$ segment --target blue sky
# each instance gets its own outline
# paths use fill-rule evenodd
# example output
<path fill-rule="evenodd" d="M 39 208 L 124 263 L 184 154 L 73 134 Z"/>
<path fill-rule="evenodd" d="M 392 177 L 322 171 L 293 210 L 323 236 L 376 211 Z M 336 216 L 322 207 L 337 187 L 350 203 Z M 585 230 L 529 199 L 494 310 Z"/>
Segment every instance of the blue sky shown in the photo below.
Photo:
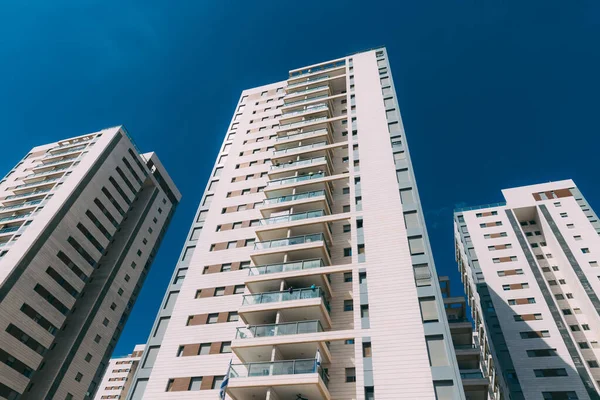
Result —
<path fill-rule="evenodd" d="M 453 256 L 452 215 L 453 207 L 501 201 L 501 188 L 569 178 L 573 178 L 595 209 L 600 212 L 597 121 L 600 87 L 600 3 L 589 1 L 349 1 L 135 1 L 56 1 L 6 2 L 0 14 L 0 115 L 3 156 L 0 160 L 0 175 L 9 170 L 32 146 L 124 123 L 143 151 L 156 150 L 184 196 L 116 350 L 115 355 L 129 352 L 135 344 L 145 342 L 239 95 L 243 89 L 285 79 L 288 70 L 382 45 L 387 48 L 439 274 L 451 275 L 455 294 L 461 290 Z"/>

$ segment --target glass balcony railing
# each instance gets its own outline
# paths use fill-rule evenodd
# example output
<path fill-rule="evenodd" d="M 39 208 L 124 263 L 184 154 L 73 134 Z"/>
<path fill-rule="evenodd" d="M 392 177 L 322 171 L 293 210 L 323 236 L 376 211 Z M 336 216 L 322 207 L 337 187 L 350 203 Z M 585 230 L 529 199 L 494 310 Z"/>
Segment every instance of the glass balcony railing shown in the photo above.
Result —
<path fill-rule="evenodd" d="M 316 157 L 311 159 L 305 160 L 294 161 L 292 162 L 281 164 L 273 164 L 270 168 L 270 170 L 278 170 L 297 167 L 305 165 L 310 165 L 312 164 L 321 162 L 326 161 L 326 157 L 322 156 L 324 157 Z"/>
<path fill-rule="evenodd" d="M 280 124 L 279 128 L 278 129 L 280 130 L 287 129 L 299 126 L 307 125 L 313 123 L 321 121 L 323 121 L 329 118 L 328 116 L 322 116 L 324 117 L 320 117 L 307 119 L 297 122 L 285 124 Z"/>
<path fill-rule="evenodd" d="M 304 175 L 296 177 L 290 178 L 286 178 L 275 180 L 269 181 L 266 186 L 279 186 L 294 183 L 305 181 L 307 180 L 323 178 L 325 175 L 322 171 L 317 173 Z"/>
<path fill-rule="evenodd" d="M 45 184 L 54 182 L 62 178 L 59 177 L 58 178 L 54 178 L 40 181 L 33 182 L 16 186 L 14 189 L 19 189 Z"/>
<path fill-rule="evenodd" d="M 13 226 L 15 227 L 11 227 L 0 229 L 0 234 L 10 233 L 13 232 L 17 231 L 22 227 L 20 226 Z"/>
<path fill-rule="evenodd" d="M 8 217 L 0 218 L 0 223 L 4 223 L 6 222 L 15 220 L 25 218 L 31 215 L 31 213 L 27 213 L 25 214 L 17 215 Z"/>
<path fill-rule="evenodd" d="M 310 79 L 304 80 L 303 81 L 290 84 L 286 87 L 289 88 L 287 89 L 297 87 L 314 83 L 323 80 L 328 79 L 331 77 L 328 75 L 324 75 Z"/>
<path fill-rule="evenodd" d="M 41 200 L 36 200 L 34 201 L 26 202 L 10 206 L 2 207 L 0 207 L 0 212 L 2 212 L 14 209 L 31 206 L 39 204 L 43 201 Z"/>
<path fill-rule="evenodd" d="M 269 292 L 254 294 L 244 295 L 243 298 L 242 306 L 254 305 L 297 300 L 322 298 L 326 308 L 330 312 L 330 305 L 325 297 L 324 292 L 320 287 L 311 287 L 313 288 L 295 289 L 285 291 Z"/>
<path fill-rule="evenodd" d="M 263 205 L 277 204 L 281 203 L 310 198 L 314 197 L 325 196 L 325 190 L 318 190 L 320 191 L 315 191 L 286 196 L 283 196 L 275 198 L 267 199 L 263 200 Z"/>
<path fill-rule="evenodd" d="M 55 148 L 60 148 L 77 145 L 80 144 L 86 143 L 94 139 L 95 138 L 91 137 L 89 138 L 80 140 L 74 143 L 66 143 L 58 146 Z"/>
<path fill-rule="evenodd" d="M 325 215 L 324 210 L 315 210 L 313 211 L 309 211 L 300 213 L 292 214 L 285 215 L 262 219 L 260 221 L 260 225 L 268 225 L 286 222 L 290 222 L 307 219 L 321 217 Z"/>
<path fill-rule="evenodd" d="M 304 109 L 292 112 L 283 114 L 280 118 L 280 119 L 284 119 L 286 118 L 311 112 L 315 112 L 324 110 L 328 110 L 330 108 L 325 104 L 320 104 L 316 105 L 312 105 L 305 108 Z M 285 127 L 287 125 L 281 125 Z"/>
<path fill-rule="evenodd" d="M 66 170 L 70 168 L 69 166 L 65 166 L 67 167 L 63 167 L 51 170 L 44 171 L 30 175 L 29 175 L 24 178 L 33 178 L 33 177 L 45 175 L 55 173 Z"/>
<path fill-rule="evenodd" d="M 258 242 L 255 243 L 254 250 L 261 250 L 273 248 L 277 248 L 281 247 L 314 242 L 321 241 L 325 241 L 324 235 L 320 233 L 313 234 L 293 237 L 281 239 L 276 239 L 268 241 Z"/>
<path fill-rule="evenodd" d="M 15 195 L 11 195 L 6 197 L 5 200 L 7 200 L 25 197 L 37 195 L 49 192 L 52 190 L 50 189 L 46 189 L 44 190 L 39 190 L 31 192 Z"/>
<path fill-rule="evenodd" d="M 273 155 L 276 156 L 298 152 L 326 146 L 328 144 L 326 140 L 321 142 L 315 143 L 308 145 L 301 146 L 285 149 L 278 150 L 274 151 Z"/>
<path fill-rule="evenodd" d="M 74 158 L 60 159 L 62 160 L 52 161 L 54 162 L 40 164 L 34 167 L 35 168 L 41 168 L 53 165 L 67 162 L 71 162 L 75 161 L 78 157 L 72 157 Z"/>
<path fill-rule="evenodd" d="M 240 364 L 232 364 L 230 370 L 229 378 L 248 377 L 259 377 L 283 375 L 309 374 L 314 373 L 318 373 L 327 387 L 329 380 L 328 376 L 318 363 L 316 359 L 302 359 L 300 360 L 289 360 L 269 362 L 260 362 Z"/>
<path fill-rule="evenodd" d="M 57 156 L 63 154 L 67 154 L 67 153 L 79 151 L 83 149 L 87 146 L 87 144 L 85 145 L 78 146 L 71 148 L 67 148 L 67 149 L 52 153 L 50 153 L 43 158 L 49 158 Z"/>
<path fill-rule="evenodd" d="M 237 328 L 236 339 L 242 339 L 279 336 L 322 332 L 323 330 L 322 326 L 319 320 L 315 320 L 311 321 L 304 321 L 288 323 L 261 325 Z"/>
<path fill-rule="evenodd" d="M 282 106 L 285 107 L 289 107 L 287 106 L 297 105 L 305 103 L 314 101 L 318 99 L 323 99 L 329 97 L 329 95 L 327 94 L 325 95 L 321 95 L 317 96 L 307 99 L 299 100 L 292 102 L 287 103 Z"/>
<path fill-rule="evenodd" d="M 479 371 L 480 372 L 470 372 L 460 373 L 461 379 L 480 379 L 484 378 L 484 377 L 483 373 Z"/>
<path fill-rule="evenodd" d="M 341 67 L 345 65 L 345 60 L 342 60 L 337 62 L 330 64 L 314 67 L 304 70 L 295 72 L 290 74 L 292 78 L 313 73 L 324 71 L 335 68 Z"/>
<path fill-rule="evenodd" d="M 297 140 L 295 139 L 300 139 L 305 137 L 314 136 L 319 135 L 317 134 L 327 133 L 327 129 L 320 129 L 316 130 L 312 130 L 305 132 L 292 133 L 292 134 L 289 133 L 285 136 L 280 136 L 276 138 L 276 142 L 279 141 L 283 141 L 292 139 Z"/>
<path fill-rule="evenodd" d="M 314 259 L 312 260 L 306 260 L 291 262 L 259 266 L 249 268 L 249 275 L 258 275 L 274 273 L 285 272 L 317 268 L 323 267 L 324 263 L 322 259 Z"/>
<path fill-rule="evenodd" d="M 300 91 L 290 93 L 285 97 L 290 97 L 292 96 L 308 94 L 314 92 L 321 91 L 319 90 L 329 89 L 329 86 L 327 85 L 322 85 L 320 86 Z"/>

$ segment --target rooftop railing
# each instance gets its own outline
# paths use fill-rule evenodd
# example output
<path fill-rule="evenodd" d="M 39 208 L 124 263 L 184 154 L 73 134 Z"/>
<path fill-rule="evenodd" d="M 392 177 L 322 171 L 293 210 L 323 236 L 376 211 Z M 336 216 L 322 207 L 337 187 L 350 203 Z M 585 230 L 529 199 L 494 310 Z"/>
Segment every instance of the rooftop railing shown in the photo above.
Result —
<path fill-rule="evenodd" d="M 340 67 L 345 65 L 345 60 L 342 60 L 337 62 L 320 66 L 314 67 L 299 71 L 294 72 L 290 74 L 290 79 L 300 76 L 318 72 L 325 71 L 331 69 Z"/>
<path fill-rule="evenodd" d="M 322 80 L 328 79 L 331 77 L 328 75 L 324 75 L 310 79 L 304 80 L 300 82 L 293 83 L 288 85 L 287 88 L 292 88 L 305 85 L 311 84 Z"/>

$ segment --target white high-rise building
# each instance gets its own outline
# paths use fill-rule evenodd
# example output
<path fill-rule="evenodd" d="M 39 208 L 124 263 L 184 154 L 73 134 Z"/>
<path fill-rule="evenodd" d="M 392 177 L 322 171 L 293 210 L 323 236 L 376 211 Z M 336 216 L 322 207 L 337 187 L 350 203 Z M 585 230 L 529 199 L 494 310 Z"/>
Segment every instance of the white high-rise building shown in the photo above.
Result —
<path fill-rule="evenodd" d="M 464 391 L 435 270 L 386 52 L 380 48 L 290 71 L 286 80 L 243 91 L 238 103 L 180 259 L 149 338 L 128 399 L 215 399 L 228 373 L 227 398 L 236 400 L 339 399 L 465 399 Z M 471 377 L 466 384 L 481 383 Z"/>
<path fill-rule="evenodd" d="M 503 190 L 505 202 L 455 211 L 456 256 L 476 328 L 483 359 L 492 381 L 492 391 L 496 399 L 539 399 L 550 400 L 599 399 L 600 364 L 600 299 L 600 221 L 572 180 L 566 180 Z"/>
<path fill-rule="evenodd" d="M 115 127 L 33 148 L 0 182 L 0 397 L 10 399 L 60 400 L 91 399 L 149 270 L 162 238 L 180 198 L 180 194 L 154 152 L 141 155 L 123 127 Z"/>
<path fill-rule="evenodd" d="M 97 390 L 94 400 L 125 399 L 128 392 L 131 387 L 132 379 L 139 365 L 139 362 L 144 351 L 145 345 L 136 345 L 133 352 L 125 356 L 111 358 Z"/>

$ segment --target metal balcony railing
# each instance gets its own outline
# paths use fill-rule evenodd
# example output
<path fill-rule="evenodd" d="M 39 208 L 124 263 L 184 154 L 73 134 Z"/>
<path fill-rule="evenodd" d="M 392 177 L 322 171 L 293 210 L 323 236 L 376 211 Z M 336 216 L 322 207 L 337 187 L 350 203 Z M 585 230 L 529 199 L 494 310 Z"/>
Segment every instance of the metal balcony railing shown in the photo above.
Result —
<path fill-rule="evenodd" d="M 77 145 L 84 143 L 86 143 L 94 139 L 94 137 L 91 137 L 91 138 L 79 140 L 77 142 L 73 143 L 67 143 L 59 145 L 55 148 L 60 148 Z"/>
<path fill-rule="evenodd" d="M 295 289 L 285 291 L 267 292 L 255 294 L 244 295 L 243 298 L 242 306 L 254 305 L 297 300 L 321 298 L 328 312 L 330 311 L 330 307 L 323 290 L 319 287 L 311 287 L 313 288 Z"/>
<path fill-rule="evenodd" d="M 46 193 L 51 191 L 53 189 L 46 189 L 44 190 L 39 190 L 31 192 L 15 195 L 11 195 L 6 197 L 5 200 L 7 200 L 25 197 L 41 194 Z"/>
<path fill-rule="evenodd" d="M 294 245 L 314 242 L 321 241 L 325 241 L 323 233 L 318 233 L 314 234 L 293 237 L 281 239 L 277 239 L 255 243 L 254 250 L 260 250 Z"/>
<path fill-rule="evenodd" d="M 310 198 L 314 197 L 325 196 L 325 190 L 318 190 L 320 191 L 315 191 L 291 195 L 268 199 L 263 200 L 263 205 L 277 204 L 287 202 L 304 199 Z"/>
<path fill-rule="evenodd" d="M 286 323 L 277 324 L 257 325 L 237 328 L 236 339 L 242 339 L 279 336 L 322 332 L 323 328 L 319 320 L 315 320 L 311 321 L 305 321 Z"/>
<path fill-rule="evenodd" d="M 26 202 L 10 206 L 2 207 L 0 207 L 0 212 L 2 212 L 14 209 L 31 206 L 39 204 L 43 201 L 41 200 L 36 200 L 34 201 Z"/>
<path fill-rule="evenodd" d="M 331 77 L 328 75 L 324 75 L 310 79 L 304 80 L 300 82 L 293 83 L 288 85 L 287 88 L 292 88 L 305 85 L 311 84 L 322 80 L 328 79 Z"/>
<path fill-rule="evenodd" d="M 325 215 L 324 210 L 315 210 L 313 211 L 309 211 L 300 213 L 292 214 L 285 215 L 262 219 L 260 221 L 260 225 L 268 225 L 285 222 L 290 222 L 307 219 L 321 217 Z"/>
<path fill-rule="evenodd" d="M 305 374 L 318 373 L 327 387 L 329 381 L 329 377 L 321 367 L 316 359 L 301 359 L 299 360 L 289 360 L 269 362 L 261 362 L 238 364 L 232 364 L 230 370 L 230 378 L 247 377 L 259 377 L 282 375 L 288 375 Z"/>
<path fill-rule="evenodd" d="M 311 260 L 306 260 L 283 263 L 273 264 L 253 267 L 249 268 L 249 275 L 258 275 L 274 273 L 285 272 L 323 267 L 324 263 L 322 259 L 313 259 Z"/>

